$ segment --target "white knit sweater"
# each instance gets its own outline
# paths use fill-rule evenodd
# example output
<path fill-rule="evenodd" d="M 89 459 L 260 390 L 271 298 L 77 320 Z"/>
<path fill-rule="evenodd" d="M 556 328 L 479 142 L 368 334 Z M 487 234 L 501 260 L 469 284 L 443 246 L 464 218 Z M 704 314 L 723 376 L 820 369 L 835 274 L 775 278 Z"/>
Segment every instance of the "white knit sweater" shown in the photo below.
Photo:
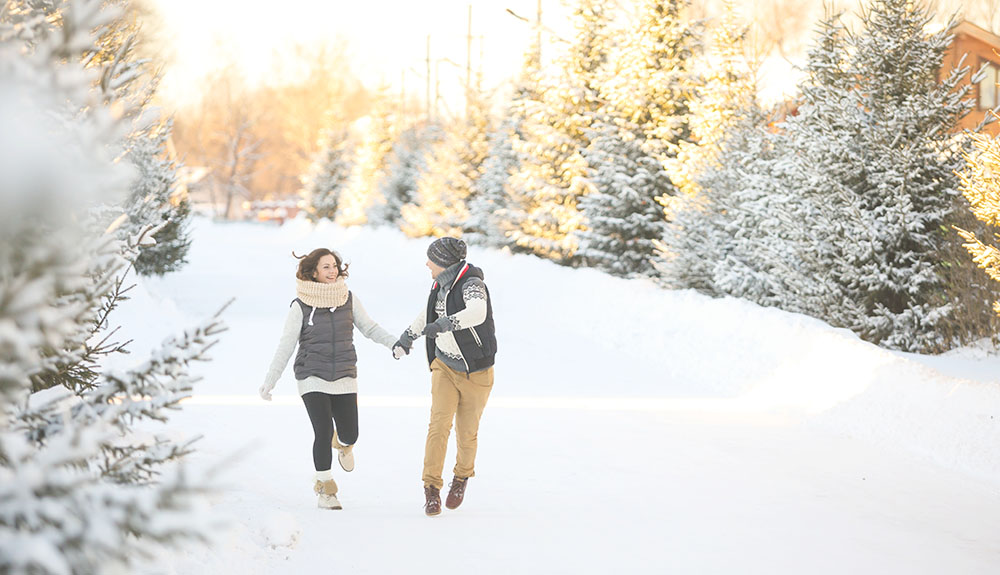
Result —
<path fill-rule="evenodd" d="M 303 318 L 301 306 L 295 304 L 290 307 L 277 348 L 264 382 L 270 385 L 277 382 L 293 354 L 298 343 Z M 353 322 L 355 327 L 367 338 L 391 350 L 396 338 L 371 319 L 355 294 L 352 299 Z M 315 376 L 311 376 L 301 380 L 297 380 L 299 396 L 312 392 L 319 392 L 336 395 L 354 393 L 358 392 L 357 379 L 353 377 L 344 377 L 331 382 Z"/>

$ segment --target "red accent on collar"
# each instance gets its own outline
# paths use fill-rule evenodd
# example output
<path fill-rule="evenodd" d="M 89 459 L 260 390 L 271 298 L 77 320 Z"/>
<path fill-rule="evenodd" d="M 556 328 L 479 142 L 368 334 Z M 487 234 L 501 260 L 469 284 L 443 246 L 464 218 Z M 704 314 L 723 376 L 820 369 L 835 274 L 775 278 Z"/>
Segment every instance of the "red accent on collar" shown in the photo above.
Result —
<path fill-rule="evenodd" d="M 452 285 L 453 286 L 466 274 L 470 267 L 471 266 L 467 263 L 460 273 L 457 276 Z M 439 283 L 435 280 L 431 289 L 436 289 L 439 287 Z"/>
<path fill-rule="evenodd" d="M 460 273 L 458 275 L 454 281 L 453 286 L 457 284 L 457 283 L 465 274 L 469 269 L 469 264 L 467 263 Z"/>

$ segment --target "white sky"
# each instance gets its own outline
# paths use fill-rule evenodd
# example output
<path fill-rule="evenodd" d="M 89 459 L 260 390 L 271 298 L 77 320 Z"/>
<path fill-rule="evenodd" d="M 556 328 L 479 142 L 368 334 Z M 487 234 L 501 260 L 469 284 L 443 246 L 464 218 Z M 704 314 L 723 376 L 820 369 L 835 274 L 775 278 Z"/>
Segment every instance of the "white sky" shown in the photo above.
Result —
<path fill-rule="evenodd" d="M 421 2 L 413 0 L 283 0 L 280 4 L 272 2 L 221 0 L 152 0 L 164 19 L 163 35 L 171 55 L 162 92 L 169 99 L 191 94 L 190 84 L 219 65 L 228 50 L 252 77 L 263 75 L 270 67 L 273 54 L 297 43 L 313 43 L 342 37 L 347 40 L 355 71 L 369 87 L 385 80 L 397 88 L 406 69 L 406 91 L 424 95 L 426 36 L 431 35 L 431 58 L 449 58 L 460 67 L 440 63 L 442 94 L 456 102 L 465 73 L 468 6 L 473 6 L 472 35 L 482 35 L 484 87 L 493 88 L 515 74 L 530 43 L 532 27 L 505 12 L 507 8 L 534 20 L 537 0 L 434 0 Z M 570 34 L 564 6 L 557 0 L 543 0 L 543 23 L 565 36 Z M 473 40 L 473 73 L 479 60 L 480 42 Z"/>

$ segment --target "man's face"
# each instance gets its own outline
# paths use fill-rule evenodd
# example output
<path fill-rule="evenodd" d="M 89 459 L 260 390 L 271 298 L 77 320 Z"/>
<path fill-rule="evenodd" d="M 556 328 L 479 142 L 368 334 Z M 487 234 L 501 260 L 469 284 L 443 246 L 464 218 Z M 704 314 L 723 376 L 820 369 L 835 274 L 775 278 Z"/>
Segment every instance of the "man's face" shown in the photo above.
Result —
<path fill-rule="evenodd" d="M 429 269 L 433 279 L 435 279 L 446 269 L 442 267 L 429 260 L 425 264 Z"/>

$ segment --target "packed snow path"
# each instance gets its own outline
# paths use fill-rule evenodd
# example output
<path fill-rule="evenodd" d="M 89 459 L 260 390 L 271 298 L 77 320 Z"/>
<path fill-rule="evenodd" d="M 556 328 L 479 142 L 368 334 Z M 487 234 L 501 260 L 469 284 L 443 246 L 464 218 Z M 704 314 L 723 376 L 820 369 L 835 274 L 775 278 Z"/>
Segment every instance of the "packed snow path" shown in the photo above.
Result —
<path fill-rule="evenodd" d="M 462 508 L 431 519 L 423 515 L 420 475 L 429 401 L 429 377 L 419 353 L 395 362 L 387 350 L 358 336 L 361 431 L 353 474 L 334 468 L 344 511 L 317 510 L 312 492 L 311 430 L 288 368 L 270 404 L 256 397 L 294 289 L 292 256 L 323 245 L 339 250 L 351 264 L 349 284 L 374 318 L 392 333 L 401 332 L 423 306 L 430 280 L 423 262 L 427 240 L 409 240 L 390 230 L 314 228 L 298 220 L 280 228 L 248 224 L 214 224 L 199 220 L 190 263 L 181 273 L 144 283 L 121 313 L 149 317 L 132 348 L 139 350 L 237 297 L 224 316 L 230 328 L 216 348 L 195 396 L 170 422 L 171 433 L 204 436 L 191 464 L 219 469 L 222 488 L 213 507 L 232 520 L 212 548 L 165 555 L 151 572 L 180 574 L 445 573 L 468 569 L 480 573 L 874 573 L 1000 573 L 1000 495 L 993 414 L 997 409 L 996 360 L 934 360 L 980 381 L 954 380 L 909 358 L 885 352 L 814 320 L 731 300 L 712 300 L 692 293 L 663 291 L 648 282 L 614 279 L 590 270 L 570 270 L 534 258 L 473 249 L 469 260 L 483 267 L 495 304 L 500 348 L 494 390 L 482 422 L 477 470 Z"/>

